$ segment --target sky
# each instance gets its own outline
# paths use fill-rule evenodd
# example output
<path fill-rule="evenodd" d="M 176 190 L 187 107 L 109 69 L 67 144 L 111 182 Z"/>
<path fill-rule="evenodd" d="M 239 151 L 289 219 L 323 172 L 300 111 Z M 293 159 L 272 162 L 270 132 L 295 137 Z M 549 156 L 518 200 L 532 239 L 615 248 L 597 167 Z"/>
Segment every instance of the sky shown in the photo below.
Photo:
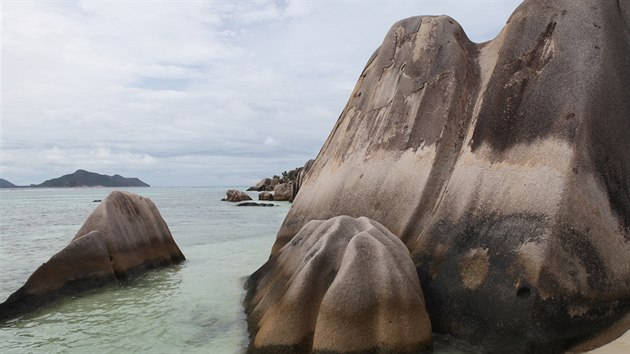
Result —
<path fill-rule="evenodd" d="M 27 1 L 1 1 L 0 177 L 19 185 L 35 184 L 81 169 L 104 174 L 139 178 L 154 186 L 248 186 L 264 178 L 303 165 L 307 160 L 315 158 L 346 103 L 362 69 L 393 23 L 411 16 L 448 14 L 460 23 L 472 41 L 481 42 L 495 38 L 520 0 L 442 1 Z"/>

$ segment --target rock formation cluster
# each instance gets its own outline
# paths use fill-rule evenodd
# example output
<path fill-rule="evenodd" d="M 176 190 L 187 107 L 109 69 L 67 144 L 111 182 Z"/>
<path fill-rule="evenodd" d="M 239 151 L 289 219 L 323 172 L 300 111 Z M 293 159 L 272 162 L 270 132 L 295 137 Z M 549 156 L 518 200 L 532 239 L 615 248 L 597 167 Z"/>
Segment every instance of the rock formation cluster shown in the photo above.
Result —
<path fill-rule="evenodd" d="M 400 238 L 409 250 L 421 282 L 433 330 L 472 343 L 487 352 L 507 353 L 561 352 L 575 347 L 584 351 L 608 341 L 630 329 L 630 1 L 616 0 L 527 0 L 519 6 L 495 40 L 479 44 L 471 42 L 457 22 L 448 16 L 415 16 L 394 24 L 380 47 L 368 61 L 343 112 L 303 182 L 273 246 L 271 260 L 253 276 L 260 280 L 267 274 L 287 274 L 300 264 L 279 262 L 290 257 L 288 249 L 309 222 L 344 215 L 374 219 Z M 275 296 L 264 298 L 265 308 L 276 309 L 284 303 Z M 263 321 L 265 313 L 251 312 L 250 320 Z M 280 312 L 273 312 L 273 321 L 284 321 Z M 254 346 L 260 332 L 253 331 Z"/>
<path fill-rule="evenodd" d="M 247 189 L 249 191 L 260 191 L 259 200 L 293 201 L 298 192 L 300 187 L 314 160 L 309 160 L 303 167 L 299 167 L 289 171 L 284 171 L 281 176 L 275 176 L 272 178 L 264 178 L 255 185 Z"/>
<path fill-rule="evenodd" d="M 230 189 L 226 191 L 226 198 L 223 198 L 222 201 L 237 202 L 251 200 L 253 199 L 245 192 L 234 189 Z"/>

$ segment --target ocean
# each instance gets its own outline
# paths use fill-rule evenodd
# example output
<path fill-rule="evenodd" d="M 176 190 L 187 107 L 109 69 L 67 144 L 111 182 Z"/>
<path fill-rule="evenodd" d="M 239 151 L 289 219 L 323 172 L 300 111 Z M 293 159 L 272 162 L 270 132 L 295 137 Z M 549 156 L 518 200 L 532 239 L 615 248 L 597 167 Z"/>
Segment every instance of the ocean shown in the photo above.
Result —
<path fill-rule="evenodd" d="M 119 188 L 151 198 L 168 224 L 174 239 L 188 260 L 178 265 L 153 270 L 128 280 L 61 299 L 38 310 L 0 325 L 0 353 L 202 353 L 225 354 L 246 352 L 248 337 L 242 305 L 245 278 L 259 268 L 268 258 L 276 234 L 290 207 L 289 202 L 275 202 L 276 207 L 237 207 L 232 203 L 220 201 L 228 187 L 177 187 L 171 188 L 151 187 L 147 188 Z M 36 268 L 68 244 L 88 216 L 113 188 L 56 188 L 52 189 L 0 189 L 0 303 L 21 286 Z M 438 339 L 434 342 L 434 353 L 445 354 L 465 353 Z M 252 191 L 251 195 L 255 200 L 258 194 Z"/>

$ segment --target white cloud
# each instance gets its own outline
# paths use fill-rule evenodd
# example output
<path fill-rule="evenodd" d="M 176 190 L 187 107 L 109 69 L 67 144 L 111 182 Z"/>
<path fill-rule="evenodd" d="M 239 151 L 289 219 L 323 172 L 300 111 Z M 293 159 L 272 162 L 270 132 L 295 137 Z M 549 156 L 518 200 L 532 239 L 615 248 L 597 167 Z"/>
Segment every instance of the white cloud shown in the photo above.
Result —
<path fill-rule="evenodd" d="M 269 136 L 268 135 L 264 141 L 264 145 L 271 146 L 276 146 L 280 145 L 280 142 L 273 138 L 274 137 Z"/>
<path fill-rule="evenodd" d="M 382 2 L 315 2 L 297 1 L 211 2 L 139 2 L 78 1 L 74 2 L 3 2 L 2 7 L 2 109 L 0 140 L 0 176 L 18 184 L 37 183 L 81 168 L 103 173 L 132 174 L 153 184 L 181 185 L 228 184 L 259 178 L 298 166 L 316 155 L 339 115 L 366 61 L 379 44 L 393 22 L 413 15 L 447 13 L 459 21 L 473 40 L 486 40 L 497 33 L 519 1 L 489 2 L 458 1 Z"/>

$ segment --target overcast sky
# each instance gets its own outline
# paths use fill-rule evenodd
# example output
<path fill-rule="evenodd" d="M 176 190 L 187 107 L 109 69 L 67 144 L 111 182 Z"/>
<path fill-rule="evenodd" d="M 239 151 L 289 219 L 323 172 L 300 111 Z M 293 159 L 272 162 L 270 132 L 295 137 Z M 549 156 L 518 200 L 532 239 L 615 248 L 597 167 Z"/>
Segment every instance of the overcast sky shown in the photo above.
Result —
<path fill-rule="evenodd" d="M 366 61 L 382 41 L 391 24 L 409 16 L 448 14 L 459 22 L 473 41 L 479 42 L 494 39 L 520 1 L 441 1 L 212 1 L 133 1 L 2 2 L 1 115 L 0 177 L 20 185 L 36 183 L 81 169 L 107 174 L 139 178 L 154 186 L 251 185 L 261 178 L 294 168 L 315 157 L 341 112 Z"/>

